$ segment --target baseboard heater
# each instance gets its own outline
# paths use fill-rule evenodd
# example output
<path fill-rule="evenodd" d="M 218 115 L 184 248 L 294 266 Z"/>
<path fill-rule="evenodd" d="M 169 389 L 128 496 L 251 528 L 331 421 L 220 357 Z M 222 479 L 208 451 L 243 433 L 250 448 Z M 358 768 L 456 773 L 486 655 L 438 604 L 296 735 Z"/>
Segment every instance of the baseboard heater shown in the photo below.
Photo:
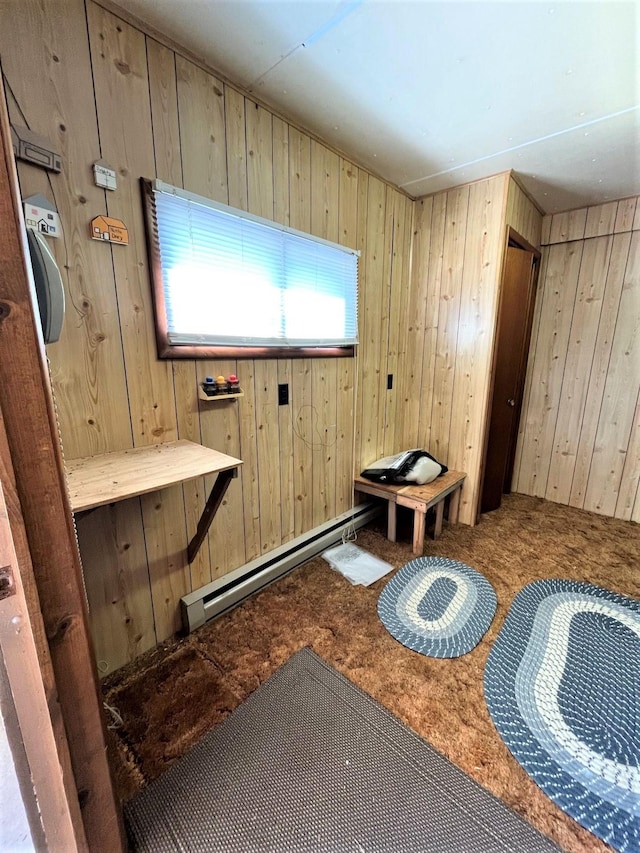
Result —
<path fill-rule="evenodd" d="M 238 568 L 226 575 L 181 598 L 181 611 L 184 630 L 188 633 L 235 606 L 254 593 L 341 540 L 343 533 L 351 527 L 358 529 L 381 513 L 380 504 L 363 503 L 264 555 Z"/>

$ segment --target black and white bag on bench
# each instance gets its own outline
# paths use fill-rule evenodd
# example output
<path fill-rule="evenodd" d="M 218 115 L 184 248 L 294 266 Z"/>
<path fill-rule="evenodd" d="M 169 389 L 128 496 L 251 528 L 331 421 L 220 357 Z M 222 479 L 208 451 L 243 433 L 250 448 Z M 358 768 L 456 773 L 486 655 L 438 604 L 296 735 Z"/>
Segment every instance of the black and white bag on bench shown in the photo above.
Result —
<path fill-rule="evenodd" d="M 391 484 L 413 483 L 421 485 L 431 482 L 441 475 L 447 472 L 448 468 L 440 463 L 426 451 L 418 449 L 412 449 L 378 460 L 361 472 L 361 476 L 375 482 Z"/>

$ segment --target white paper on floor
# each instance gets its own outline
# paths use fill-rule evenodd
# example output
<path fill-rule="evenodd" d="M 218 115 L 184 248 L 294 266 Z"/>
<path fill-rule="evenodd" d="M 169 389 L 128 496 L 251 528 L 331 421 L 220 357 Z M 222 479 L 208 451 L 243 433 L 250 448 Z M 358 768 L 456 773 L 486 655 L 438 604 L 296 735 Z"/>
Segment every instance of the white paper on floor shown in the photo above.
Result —
<path fill-rule="evenodd" d="M 351 542 L 348 542 L 329 549 L 322 553 L 323 558 L 354 585 L 358 584 L 368 586 L 391 571 L 394 567 L 365 551 Z"/>

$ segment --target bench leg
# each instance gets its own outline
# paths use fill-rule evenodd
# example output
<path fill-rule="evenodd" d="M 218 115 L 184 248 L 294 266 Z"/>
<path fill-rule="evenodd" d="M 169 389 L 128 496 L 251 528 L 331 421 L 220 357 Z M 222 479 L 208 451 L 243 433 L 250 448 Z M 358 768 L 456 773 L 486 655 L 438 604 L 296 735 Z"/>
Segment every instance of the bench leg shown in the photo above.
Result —
<path fill-rule="evenodd" d="M 436 506 L 436 517 L 434 531 L 434 539 L 437 539 L 440 535 L 442 531 L 443 518 L 444 508 L 444 497 Z"/>
<path fill-rule="evenodd" d="M 458 521 L 460 497 L 462 488 L 462 483 L 453 493 L 451 493 L 449 500 L 449 510 L 448 519 L 450 524 L 456 524 Z"/>
<path fill-rule="evenodd" d="M 413 554 L 422 555 L 424 548 L 425 524 L 426 513 L 416 509 L 414 512 L 413 547 Z"/>
<path fill-rule="evenodd" d="M 388 540 L 392 542 L 396 542 L 396 504 L 392 501 L 388 501 L 388 532 L 387 536 Z"/>

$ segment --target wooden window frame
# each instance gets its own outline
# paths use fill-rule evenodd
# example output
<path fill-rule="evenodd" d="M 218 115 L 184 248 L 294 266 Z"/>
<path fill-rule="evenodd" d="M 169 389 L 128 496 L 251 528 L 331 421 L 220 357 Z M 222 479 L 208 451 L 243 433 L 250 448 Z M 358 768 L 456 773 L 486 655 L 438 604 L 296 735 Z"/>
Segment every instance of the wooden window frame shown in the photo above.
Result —
<path fill-rule="evenodd" d="M 352 344 L 328 347 L 283 347 L 249 346 L 177 345 L 170 342 L 160 254 L 155 231 L 155 224 L 152 210 L 154 189 L 152 180 L 140 178 L 151 286 L 158 359 L 241 359 L 342 358 L 354 356 L 356 347 Z"/>

